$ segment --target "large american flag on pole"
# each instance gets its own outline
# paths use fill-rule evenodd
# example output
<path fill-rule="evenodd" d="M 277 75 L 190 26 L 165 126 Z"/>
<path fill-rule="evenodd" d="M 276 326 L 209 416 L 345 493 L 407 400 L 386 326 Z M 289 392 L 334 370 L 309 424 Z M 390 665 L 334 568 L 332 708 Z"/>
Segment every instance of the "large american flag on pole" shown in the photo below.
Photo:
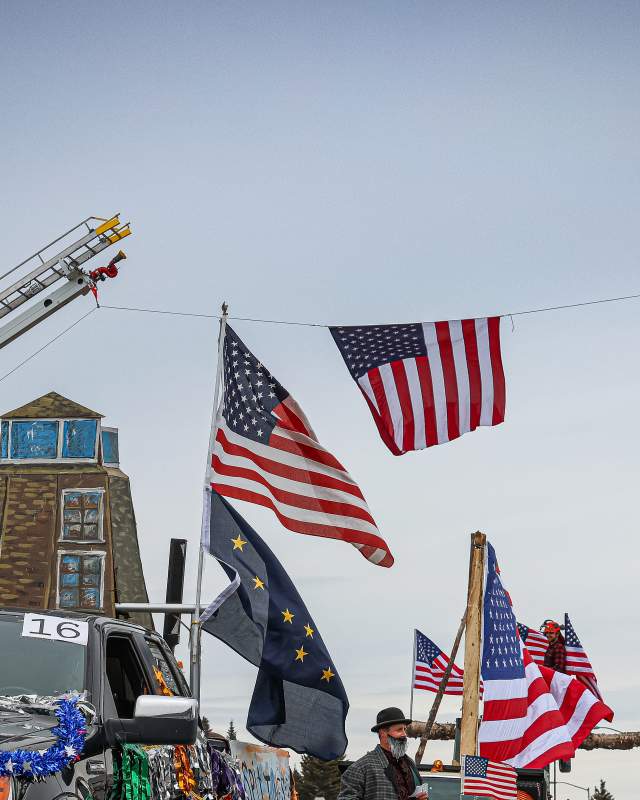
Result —
<path fill-rule="evenodd" d="M 416 629 L 415 638 L 414 689 L 437 692 L 441 681 L 450 659 L 426 636 Z M 448 695 L 463 695 L 463 671 L 454 662 L 444 693 Z"/>
<path fill-rule="evenodd" d="M 290 394 L 256 358 L 227 324 L 223 346 L 223 396 L 217 419 L 217 428 L 211 463 L 211 485 L 220 495 L 257 504 L 271 509 L 286 529 L 300 533 L 343 540 L 352 544 L 372 563 L 387 567 L 393 565 L 393 556 L 381 536 L 359 487 L 338 460 L 319 443 L 305 415 Z"/>
<path fill-rule="evenodd" d="M 517 796 L 517 772 L 512 766 L 477 756 L 468 755 L 463 757 L 463 774 L 461 794 L 494 798 L 494 800 L 515 800 Z"/>
<path fill-rule="evenodd" d="M 481 672 L 484 684 L 483 716 L 479 731 L 479 755 L 493 760 L 507 763 L 517 768 L 542 768 L 553 761 L 573 757 L 575 750 L 601 719 L 612 720 L 612 711 L 574 678 L 545 667 L 538 666 L 520 640 L 515 617 L 509 597 L 502 584 L 494 548 L 487 542 L 483 605 L 483 631 Z"/>
<path fill-rule="evenodd" d="M 352 377 L 362 391 L 383 440 L 392 453 L 397 455 L 450 441 L 480 426 L 496 425 L 504 421 L 506 392 L 500 345 L 500 317 L 423 323 L 368 326 L 338 326 L 329 328 Z"/>
<path fill-rule="evenodd" d="M 593 668 L 569 618 L 569 615 L 565 613 L 565 629 L 566 665 L 567 673 L 575 675 L 577 679 L 583 683 L 597 698 L 602 699 L 602 696 L 598 688 L 597 681 Z"/>

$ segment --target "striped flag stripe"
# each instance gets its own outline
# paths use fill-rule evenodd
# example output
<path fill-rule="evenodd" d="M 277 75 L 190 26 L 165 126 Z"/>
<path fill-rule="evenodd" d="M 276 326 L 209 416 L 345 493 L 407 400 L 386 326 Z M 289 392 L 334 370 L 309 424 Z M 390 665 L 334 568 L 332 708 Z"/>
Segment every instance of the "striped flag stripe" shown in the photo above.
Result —
<path fill-rule="evenodd" d="M 422 327 L 427 349 L 429 356 L 429 361 L 436 422 L 437 440 L 438 444 L 450 441 L 448 425 L 447 399 L 445 387 L 445 380 L 442 361 L 439 355 L 439 345 L 435 323 L 423 323 Z"/>
<path fill-rule="evenodd" d="M 458 399 L 458 424 L 459 436 L 470 431 L 470 383 L 469 370 L 467 362 L 465 345 L 461 321 L 452 321 L 448 323 L 455 371 Z"/>
<path fill-rule="evenodd" d="M 384 546 L 384 542 L 380 537 L 350 528 L 342 527 L 332 522 L 328 524 L 322 524 L 294 517 L 283 513 L 278 506 L 269 496 L 233 485 L 218 484 L 214 482 L 212 486 L 218 493 L 224 496 L 257 504 L 271 509 L 283 525 L 294 532 L 346 541 L 358 548 L 363 554 L 370 553 L 381 553 L 382 557 L 368 558 L 381 566 L 392 566 L 393 558 Z M 308 519 L 318 519 L 317 515 L 309 515 Z M 358 537 L 358 541 L 352 541 L 354 535 Z"/>
<path fill-rule="evenodd" d="M 501 355 L 499 332 L 499 326 L 500 322 L 499 318 L 494 317 L 487 320 L 492 371 L 493 387 L 493 399 L 492 420 L 491 424 L 495 425 L 504 421 L 506 401 L 506 394 L 504 374 Z"/>
<path fill-rule="evenodd" d="M 408 449 L 422 449 L 427 446 L 426 431 L 426 419 L 423 409 L 422 389 L 418 369 L 417 359 L 405 359 L 402 363 L 406 374 L 411 406 L 411 413 L 414 429 L 414 434 L 413 441 Z"/>
<path fill-rule="evenodd" d="M 438 444 L 438 433 L 433 388 L 430 365 L 426 356 L 419 356 L 415 359 L 420 385 L 421 395 L 424 411 L 425 437 L 426 447 Z"/>
<path fill-rule="evenodd" d="M 449 441 L 460 437 L 459 420 L 459 399 L 456 373 L 449 324 L 448 322 L 436 322 L 435 327 L 443 373 L 446 402 L 447 422 Z"/>
<path fill-rule="evenodd" d="M 337 517 L 352 517 L 370 524 L 372 530 L 375 530 L 375 523 L 367 510 L 349 503 L 338 502 L 334 499 L 324 499 L 320 498 L 321 489 L 316 493 L 309 491 L 308 484 L 303 484 L 300 491 L 288 491 L 278 486 L 286 481 L 266 475 L 261 469 L 249 469 L 228 463 L 226 453 L 223 459 L 214 454 L 213 466 L 217 475 L 223 477 L 226 482 L 236 482 L 239 486 L 243 480 L 256 482 L 268 489 L 273 498 L 280 503 L 311 511 L 317 511 Z M 333 492 L 325 492 L 330 498 Z"/>
<path fill-rule="evenodd" d="M 470 417 L 469 426 L 471 431 L 475 430 L 480 423 L 482 400 L 482 383 L 479 362 L 475 320 L 462 320 L 461 325 L 467 362 L 469 385 L 469 401 Z"/>
<path fill-rule="evenodd" d="M 302 459 L 296 460 L 293 454 L 280 452 L 277 448 L 271 448 L 273 458 L 267 458 L 244 447 L 241 438 L 224 426 L 219 427 L 220 435 L 217 439 L 217 456 L 220 457 L 220 450 L 224 450 L 224 461 L 228 464 L 252 469 L 257 468 L 278 486 L 284 489 L 296 490 L 300 494 L 327 499 L 337 499 L 368 511 L 368 507 L 359 489 L 349 482 L 333 477 L 334 471 L 317 464 L 318 471 L 304 470 L 300 465 L 306 460 Z"/>
<path fill-rule="evenodd" d="M 343 491 L 363 501 L 363 497 L 358 487 L 348 480 L 346 473 L 305 456 L 295 452 L 295 447 L 284 449 L 282 445 L 287 443 L 286 439 L 276 435 L 276 446 L 270 446 L 256 443 L 252 448 L 246 447 L 246 439 L 230 430 L 224 421 L 219 426 L 217 441 L 226 452 L 246 458 L 268 472 L 303 483 L 313 484 L 317 481 L 319 485 Z"/>

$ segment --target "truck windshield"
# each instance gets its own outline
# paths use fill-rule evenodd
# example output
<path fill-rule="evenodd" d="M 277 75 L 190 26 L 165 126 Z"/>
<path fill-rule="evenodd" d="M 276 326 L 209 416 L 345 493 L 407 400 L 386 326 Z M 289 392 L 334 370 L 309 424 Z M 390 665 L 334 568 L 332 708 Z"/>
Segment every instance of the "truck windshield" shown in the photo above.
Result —
<path fill-rule="evenodd" d="M 74 643 L 22 637 L 23 617 L 0 616 L 0 695 L 11 696 L 23 695 L 56 696 L 73 691 L 82 692 L 85 688 L 85 647 Z"/>

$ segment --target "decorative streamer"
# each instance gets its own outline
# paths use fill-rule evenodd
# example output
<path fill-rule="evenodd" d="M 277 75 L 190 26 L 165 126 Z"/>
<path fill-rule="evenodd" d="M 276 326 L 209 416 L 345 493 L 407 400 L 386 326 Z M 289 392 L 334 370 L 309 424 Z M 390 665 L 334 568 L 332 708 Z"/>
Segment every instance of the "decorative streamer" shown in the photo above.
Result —
<path fill-rule="evenodd" d="M 36 751 L 21 749 L 0 751 L 0 776 L 11 776 L 31 780 L 42 778 L 59 772 L 70 764 L 78 760 L 83 749 L 86 735 L 86 720 L 77 705 L 79 698 L 55 700 L 55 715 L 59 724 L 50 731 L 56 738 L 56 742 L 45 751 Z"/>

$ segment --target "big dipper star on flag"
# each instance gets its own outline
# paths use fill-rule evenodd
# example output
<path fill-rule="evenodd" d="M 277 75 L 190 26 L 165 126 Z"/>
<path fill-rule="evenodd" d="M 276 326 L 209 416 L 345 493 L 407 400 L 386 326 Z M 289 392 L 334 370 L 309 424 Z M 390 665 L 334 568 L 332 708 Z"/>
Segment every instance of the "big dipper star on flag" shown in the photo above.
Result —
<path fill-rule="evenodd" d="M 248 349 L 233 330 L 227 324 L 223 348 L 224 380 L 223 400 L 218 415 L 218 425 L 212 458 L 211 485 L 220 495 L 250 502 L 270 508 L 286 528 L 295 532 L 347 541 L 357 547 L 366 558 L 375 564 L 387 567 L 393 565 L 393 556 L 381 536 L 360 489 L 339 461 L 320 444 L 303 412 L 289 393 Z"/>

